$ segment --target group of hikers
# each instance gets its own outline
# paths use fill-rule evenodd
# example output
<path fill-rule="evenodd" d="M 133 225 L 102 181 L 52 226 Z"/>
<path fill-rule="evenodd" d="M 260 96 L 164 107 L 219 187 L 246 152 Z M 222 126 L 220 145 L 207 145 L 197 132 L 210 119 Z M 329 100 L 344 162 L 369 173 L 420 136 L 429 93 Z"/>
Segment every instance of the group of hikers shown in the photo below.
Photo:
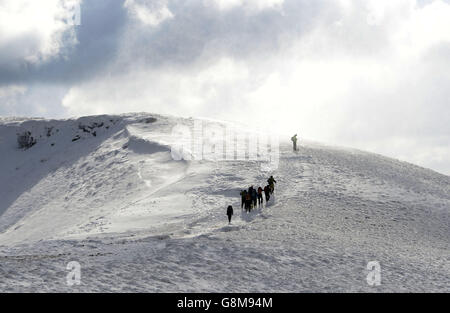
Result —
<path fill-rule="evenodd" d="M 272 175 L 267 181 L 268 185 L 264 187 L 265 188 L 260 187 L 256 189 L 252 186 L 247 190 L 243 190 L 240 192 L 241 200 L 241 210 L 245 209 L 245 211 L 249 213 L 254 209 L 263 205 L 263 192 L 266 200 L 266 203 L 269 202 L 271 195 L 273 195 L 275 188 L 275 183 L 277 183 Z M 234 212 L 232 206 L 229 206 L 227 210 L 227 214 L 230 224 Z"/>
<path fill-rule="evenodd" d="M 263 204 L 263 191 L 266 199 L 266 203 L 269 202 L 271 196 L 274 192 L 276 180 L 272 176 L 267 180 L 268 184 L 265 188 L 260 187 L 256 190 L 252 185 L 248 190 L 243 190 L 240 192 L 241 198 L 241 209 L 245 208 L 246 212 L 250 212 L 258 206 L 258 204 L 260 208 Z M 294 152 L 298 151 L 297 144 L 298 139 L 296 133 L 291 139 L 293 146 L 293 150 Z M 233 207 L 229 206 L 227 209 L 227 214 L 230 225 L 231 224 L 231 220 L 234 213 L 233 211 Z"/>

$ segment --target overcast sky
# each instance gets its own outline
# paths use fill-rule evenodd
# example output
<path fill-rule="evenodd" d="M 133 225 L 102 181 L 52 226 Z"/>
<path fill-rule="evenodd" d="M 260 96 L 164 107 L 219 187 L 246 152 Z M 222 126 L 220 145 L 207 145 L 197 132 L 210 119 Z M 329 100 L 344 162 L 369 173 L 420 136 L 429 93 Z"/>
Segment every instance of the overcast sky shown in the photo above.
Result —
<path fill-rule="evenodd" d="M 154 0 L 0 0 L 0 115 L 63 117 L 108 113 L 120 113 L 140 111 L 240 121 L 256 126 L 272 125 L 284 134 L 299 133 L 302 138 L 368 150 L 415 163 L 450 175 L 450 0 Z M 77 3 L 81 3 L 81 25 L 67 23 Z"/>

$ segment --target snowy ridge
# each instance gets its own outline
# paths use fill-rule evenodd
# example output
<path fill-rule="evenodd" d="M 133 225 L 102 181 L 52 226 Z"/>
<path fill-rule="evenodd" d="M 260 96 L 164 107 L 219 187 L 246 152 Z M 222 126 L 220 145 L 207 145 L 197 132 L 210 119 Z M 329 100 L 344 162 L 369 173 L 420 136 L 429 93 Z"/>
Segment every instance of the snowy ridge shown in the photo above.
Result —
<path fill-rule="evenodd" d="M 54 291 L 232 291 L 236 292 L 366 291 L 450 291 L 450 217 L 450 177 L 413 165 L 366 152 L 305 143 L 298 153 L 293 153 L 288 143 L 281 142 L 279 168 L 272 173 L 262 172 L 259 162 L 239 161 L 214 162 L 173 160 L 170 147 L 178 140 L 170 134 L 176 124 L 192 125 L 194 120 L 140 113 L 117 116 L 97 116 L 66 120 L 22 119 L 0 119 L 0 199 L 0 273 L 5 279 L 0 282 L 0 291 L 32 291 L 36 289 Z M 275 199 L 251 214 L 241 213 L 239 194 L 241 189 L 264 184 L 270 173 L 278 180 Z M 79 261 L 84 271 L 82 286 L 70 287 L 65 284 L 66 266 L 69 261 Z M 377 260 L 382 265 L 383 285 L 374 289 L 365 280 L 367 262 Z M 29 130 L 38 141 L 28 150 L 17 149 L 17 132 Z M 227 226 L 225 208 L 232 203 L 235 213 L 232 225 Z"/>

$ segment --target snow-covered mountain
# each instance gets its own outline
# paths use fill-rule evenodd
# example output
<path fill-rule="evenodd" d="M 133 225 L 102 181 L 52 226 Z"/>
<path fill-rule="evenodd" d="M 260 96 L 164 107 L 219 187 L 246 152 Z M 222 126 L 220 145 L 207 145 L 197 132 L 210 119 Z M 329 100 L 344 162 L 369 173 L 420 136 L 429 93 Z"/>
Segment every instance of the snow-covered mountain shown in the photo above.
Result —
<path fill-rule="evenodd" d="M 179 142 L 173 131 L 175 125 L 192 126 L 196 120 L 146 114 L 128 114 L 119 116 L 97 116 L 66 120 L 2 118 L 0 122 L 0 291 L 131 291 L 170 292 L 174 291 L 241 292 L 443 291 L 450 292 L 450 177 L 407 163 L 360 151 L 303 142 L 299 152 L 294 153 L 287 139 L 281 141 L 278 167 L 270 172 L 262 170 L 261 161 L 239 161 L 175 160 L 170 149 Z M 277 181 L 275 196 L 269 203 L 249 214 L 241 212 L 239 191 L 250 186 L 264 186 L 269 175 L 273 175 Z M 81 285 L 69 286 L 66 281 L 68 263 L 73 261 L 81 264 Z M 377 261 L 381 267 L 381 286 L 369 286 L 367 263 Z M 29 148 L 18 149 L 18 134 L 28 134 L 31 138 Z M 231 226 L 224 214 L 228 205 L 233 205 L 236 212 Z"/>

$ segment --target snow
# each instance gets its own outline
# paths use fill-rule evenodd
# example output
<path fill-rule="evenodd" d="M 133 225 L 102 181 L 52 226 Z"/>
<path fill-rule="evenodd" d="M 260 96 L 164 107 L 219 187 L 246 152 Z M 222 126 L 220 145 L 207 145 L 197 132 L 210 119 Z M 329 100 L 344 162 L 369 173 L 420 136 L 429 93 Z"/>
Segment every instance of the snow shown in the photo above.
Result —
<path fill-rule="evenodd" d="M 52 291 L 71 292 L 182 292 L 397 292 L 401 291 L 450 292 L 450 177 L 410 164 L 357 150 L 303 142 L 299 152 L 293 153 L 288 139 L 281 142 L 279 168 L 270 173 L 261 170 L 259 161 L 175 161 L 171 155 L 171 146 L 179 140 L 171 135 L 176 124 L 192 126 L 194 120 L 141 113 L 116 116 L 96 116 L 65 120 L 1 118 L 0 126 L 0 292 Z M 253 185 L 263 185 L 271 174 L 277 179 L 275 200 L 250 214 L 241 212 L 239 191 Z M 367 263 L 376 260 L 381 264 L 381 286 L 373 287 L 366 283 Z M 67 264 L 73 260 L 81 264 L 81 285 L 67 286 Z M 38 143 L 26 151 L 17 148 L 17 133 L 30 130 Z M 228 225 L 226 209 L 231 203 L 235 212 L 232 224 Z"/>

